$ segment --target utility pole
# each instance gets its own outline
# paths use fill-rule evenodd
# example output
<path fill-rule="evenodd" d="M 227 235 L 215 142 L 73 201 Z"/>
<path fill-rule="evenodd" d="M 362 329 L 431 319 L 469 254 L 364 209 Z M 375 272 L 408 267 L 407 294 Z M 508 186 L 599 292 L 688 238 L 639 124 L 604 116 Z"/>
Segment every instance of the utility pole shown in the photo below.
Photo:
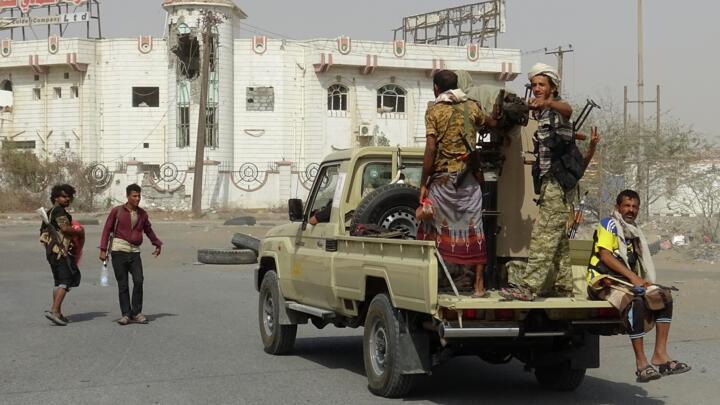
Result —
<path fill-rule="evenodd" d="M 553 54 L 557 55 L 557 61 L 558 75 L 560 79 L 560 83 L 558 87 L 558 94 L 562 95 L 561 88 L 563 84 L 563 58 L 565 53 L 573 52 L 572 45 L 568 44 L 568 49 L 563 50 L 562 46 L 558 46 L 556 51 L 549 51 L 545 47 L 545 54 L 548 55 Z"/>
<path fill-rule="evenodd" d="M 641 137 L 638 146 L 637 172 L 636 177 L 638 191 L 644 199 L 644 204 L 641 205 L 641 215 L 642 219 L 647 219 L 649 215 L 649 167 L 646 156 L 644 130 L 645 123 L 644 108 L 645 103 L 656 103 L 656 135 L 660 137 L 660 85 L 656 86 L 656 100 L 645 100 L 644 95 L 644 72 L 643 23 L 642 0 L 637 0 L 637 30 L 638 52 L 638 74 L 637 83 L 638 99 L 633 101 L 628 99 L 627 94 L 627 86 L 624 87 L 624 127 L 627 131 L 627 103 L 637 103 L 638 133 L 635 135 Z"/>
<path fill-rule="evenodd" d="M 212 28 L 215 24 L 212 16 L 212 12 L 209 11 L 203 14 L 203 24 L 202 43 L 203 49 L 201 65 L 199 114 L 197 132 L 194 177 L 193 182 L 192 205 L 192 211 L 195 217 L 199 217 L 202 213 L 202 193 L 205 143 L 206 127 L 206 113 L 209 79 L 210 50 L 211 32 Z"/>

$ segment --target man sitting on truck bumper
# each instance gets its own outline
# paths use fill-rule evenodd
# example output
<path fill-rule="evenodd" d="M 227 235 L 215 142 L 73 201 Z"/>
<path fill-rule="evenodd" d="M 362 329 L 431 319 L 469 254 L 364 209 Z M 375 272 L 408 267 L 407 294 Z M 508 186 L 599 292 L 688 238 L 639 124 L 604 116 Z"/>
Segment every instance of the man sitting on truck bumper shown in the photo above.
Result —
<path fill-rule="evenodd" d="M 639 195 L 634 190 L 624 190 L 617 196 L 615 210 L 610 217 L 602 219 L 594 235 L 593 251 L 588 268 L 588 294 L 594 299 L 606 299 L 623 311 L 635 356 L 637 369 L 636 374 L 638 382 L 647 382 L 659 378 L 663 375 L 679 374 L 690 370 L 690 366 L 672 359 L 667 352 L 667 343 L 672 315 L 673 305 L 672 301 L 664 302 L 663 308 L 652 310 L 644 297 L 647 290 L 655 282 L 655 271 L 646 239 L 635 222 L 640 203 Z M 656 325 L 656 343 L 651 363 L 659 367 L 659 373 L 647 360 L 643 346 L 643 337 L 654 321 Z M 611 300 L 613 294 L 627 297 L 624 301 Z M 628 287 L 632 284 L 632 289 L 622 289 L 623 285 Z"/>

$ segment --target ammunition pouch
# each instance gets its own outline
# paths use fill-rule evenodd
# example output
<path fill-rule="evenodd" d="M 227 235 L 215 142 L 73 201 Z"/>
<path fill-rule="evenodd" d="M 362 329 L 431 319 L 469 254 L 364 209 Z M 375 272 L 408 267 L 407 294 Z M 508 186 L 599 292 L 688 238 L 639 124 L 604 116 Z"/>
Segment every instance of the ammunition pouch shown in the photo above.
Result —
<path fill-rule="evenodd" d="M 575 141 L 575 135 L 571 121 L 561 122 L 556 125 L 556 117 L 557 113 L 553 111 L 551 114 L 551 120 L 552 134 L 542 141 L 544 146 L 552 150 L 552 155 L 550 173 L 558 182 L 562 188 L 566 191 L 572 190 L 578 183 L 584 174 L 585 169 L 584 158 L 579 150 Z"/>

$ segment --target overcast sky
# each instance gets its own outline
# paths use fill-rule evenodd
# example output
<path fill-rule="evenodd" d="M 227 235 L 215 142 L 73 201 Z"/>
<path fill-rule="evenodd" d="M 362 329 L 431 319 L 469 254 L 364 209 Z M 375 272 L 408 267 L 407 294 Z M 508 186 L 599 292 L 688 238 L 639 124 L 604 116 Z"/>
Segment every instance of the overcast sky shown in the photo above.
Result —
<path fill-rule="evenodd" d="M 614 97 L 621 109 L 623 86 L 628 84 L 630 99 L 636 99 L 637 63 L 636 0 L 549 0 L 543 1 L 507 0 L 507 32 L 499 36 L 498 47 L 523 50 L 523 73 L 538 60 L 556 65 L 556 58 L 535 50 L 572 44 L 574 52 L 565 55 L 565 93 L 576 99 Z M 666 0 L 644 0 L 645 78 L 646 99 L 655 99 L 655 85 L 661 84 L 661 105 L 663 113 L 680 120 L 720 141 L 720 130 L 716 129 L 714 116 L 717 88 L 709 86 L 709 77 L 720 65 L 720 23 L 716 20 L 720 14 L 720 2 L 695 0 L 674 1 Z M 259 28 L 293 39 L 333 38 L 343 34 L 359 40 L 392 40 L 392 29 L 400 26 L 402 17 L 468 3 L 473 1 L 441 0 L 301 0 L 236 0 L 236 4 L 248 15 L 246 28 L 240 31 L 246 37 Z M 105 37 L 132 37 L 142 34 L 162 35 L 165 16 L 160 0 L 101 0 L 102 28 Z M 645 106 L 647 118 L 654 116 L 655 106 L 651 104 Z M 512 86 L 518 88 L 527 78 L 521 74 Z M 633 104 L 631 110 L 634 116 L 636 108 Z"/>

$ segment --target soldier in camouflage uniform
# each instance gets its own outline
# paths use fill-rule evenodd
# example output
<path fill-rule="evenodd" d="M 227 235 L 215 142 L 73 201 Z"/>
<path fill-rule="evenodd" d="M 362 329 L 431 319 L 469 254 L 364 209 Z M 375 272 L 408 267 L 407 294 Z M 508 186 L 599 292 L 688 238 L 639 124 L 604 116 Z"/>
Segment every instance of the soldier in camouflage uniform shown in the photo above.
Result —
<path fill-rule="evenodd" d="M 529 74 L 534 98 L 530 102 L 530 106 L 533 111 L 534 118 L 538 120 L 538 130 L 533 137 L 536 148 L 536 157 L 540 174 L 539 215 L 532 230 L 527 267 L 515 269 L 509 276 L 509 282 L 514 285 L 501 291 L 503 297 L 510 299 L 532 300 L 536 294 L 547 296 L 572 296 L 572 273 L 569 254 L 569 242 L 566 233 L 566 224 L 572 212 L 573 189 L 566 192 L 550 172 L 552 151 L 543 145 L 542 141 L 552 135 L 553 125 L 569 122 L 572 112 L 572 107 L 560 98 L 557 90 L 560 82 L 557 72 L 550 66 L 538 63 L 531 70 Z"/>

